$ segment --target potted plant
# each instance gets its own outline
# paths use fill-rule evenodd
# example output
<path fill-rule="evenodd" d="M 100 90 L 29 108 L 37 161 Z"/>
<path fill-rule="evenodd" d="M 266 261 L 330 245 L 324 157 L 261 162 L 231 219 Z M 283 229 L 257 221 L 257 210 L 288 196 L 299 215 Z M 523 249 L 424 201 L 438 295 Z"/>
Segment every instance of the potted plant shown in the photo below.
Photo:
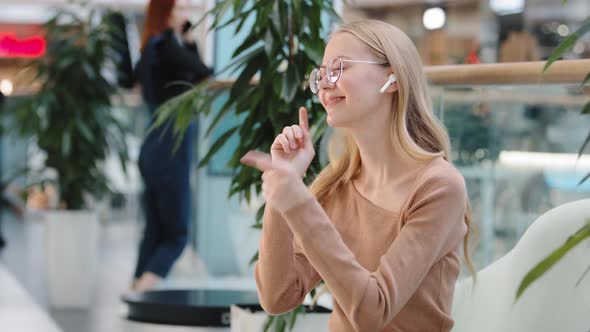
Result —
<path fill-rule="evenodd" d="M 261 188 L 260 174 L 251 168 L 241 166 L 239 160 L 248 151 L 253 149 L 268 150 L 277 134 L 288 124 L 298 122 L 298 107 L 305 106 L 309 111 L 309 120 L 315 144 L 320 141 L 326 125 L 325 115 L 318 100 L 305 87 L 306 76 L 314 67 L 321 63 L 330 24 L 329 18 L 338 19 L 332 1 L 324 0 L 300 1 L 267 1 L 254 3 L 243 1 L 222 0 L 208 14 L 213 16 L 212 30 L 220 29 L 229 25 L 235 28 L 234 35 L 246 32 L 246 36 L 233 53 L 231 63 L 216 74 L 231 70 L 237 73 L 237 78 L 228 89 L 215 88 L 216 82 L 206 81 L 187 92 L 171 100 L 159 108 L 155 125 L 162 125 L 172 118 L 175 132 L 182 133 L 198 116 L 210 116 L 212 120 L 206 135 L 210 134 L 225 116 L 233 113 L 241 120 L 241 124 L 232 127 L 219 135 L 198 165 L 203 167 L 233 137 L 238 136 L 240 143 L 233 152 L 231 159 L 227 165 L 233 174 L 229 196 L 238 195 L 250 203 L 253 193 L 260 194 Z M 292 325 L 297 314 L 306 311 L 301 307 L 286 314 L 273 317 L 265 327 L 281 331 Z M 316 144 L 316 157 L 311 165 L 305 180 L 309 183 L 320 170 L 321 145 Z M 264 209 L 263 205 L 258 211 L 253 227 L 262 228 L 262 216 Z M 216 101 L 223 104 L 219 109 L 211 109 Z M 223 95 L 229 89 L 229 98 Z"/>
<path fill-rule="evenodd" d="M 123 136 L 124 130 L 120 120 L 111 113 L 111 98 L 117 89 L 116 82 L 109 81 L 105 69 L 108 63 L 117 60 L 117 41 L 120 36 L 106 14 L 90 10 L 83 4 L 75 4 L 67 9 L 59 10 L 43 27 L 47 42 L 47 50 L 45 56 L 32 60 L 25 69 L 36 72 L 33 84 L 38 86 L 34 94 L 4 114 L 9 116 L 7 129 L 22 136 L 30 137 L 44 157 L 40 182 L 54 182 L 57 192 L 57 207 L 43 213 L 46 229 L 46 235 L 49 300 L 53 307 L 85 307 L 90 303 L 96 266 L 99 225 L 94 203 L 110 190 L 103 164 L 106 157 L 114 151 L 119 155 L 124 170 L 127 151 Z"/>

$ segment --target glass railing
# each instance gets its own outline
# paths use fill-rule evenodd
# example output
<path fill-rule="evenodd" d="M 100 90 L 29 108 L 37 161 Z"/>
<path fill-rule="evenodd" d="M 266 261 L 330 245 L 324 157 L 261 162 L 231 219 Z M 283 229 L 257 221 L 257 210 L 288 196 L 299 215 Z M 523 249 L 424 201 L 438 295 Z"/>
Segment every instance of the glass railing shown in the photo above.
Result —
<path fill-rule="evenodd" d="M 427 68 L 426 72 L 431 83 L 431 91 L 435 111 L 448 129 L 451 139 L 453 162 L 465 177 L 472 207 L 472 218 L 477 227 L 478 242 L 474 254 L 475 267 L 480 270 L 512 249 L 531 223 L 546 211 L 561 204 L 590 196 L 590 182 L 579 183 L 590 170 L 590 159 L 586 154 L 578 159 L 578 152 L 590 130 L 590 117 L 579 112 L 589 99 L 590 92 L 579 85 L 590 70 L 590 60 L 557 61 L 543 74 L 544 62 L 534 62 L 482 65 L 443 66 Z"/>
<path fill-rule="evenodd" d="M 590 129 L 590 117 L 579 113 L 588 98 L 577 85 L 563 84 L 542 85 L 490 85 L 474 87 L 432 87 L 434 107 L 448 129 L 451 139 L 453 162 L 465 177 L 472 206 L 472 216 L 479 232 L 479 242 L 474 257 L 476 265 L 480 269 L 507 253 L 517 242 L 531 223 L 542 214 L 552 208 L 567 202 L 590 196 L 590 181 L 578 184 L 590 170 L 590 159 L 587 155 L 578 159 L 577 153 Z"/>

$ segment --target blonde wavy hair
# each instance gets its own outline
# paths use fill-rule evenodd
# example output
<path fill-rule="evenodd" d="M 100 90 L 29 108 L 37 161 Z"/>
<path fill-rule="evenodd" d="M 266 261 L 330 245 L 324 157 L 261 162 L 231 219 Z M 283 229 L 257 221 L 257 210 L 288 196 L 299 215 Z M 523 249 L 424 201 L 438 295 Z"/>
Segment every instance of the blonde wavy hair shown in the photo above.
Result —
<path fill-rule="evenodd" d="M 401 151 L 408 157 L 421 162 L 426 162 L 436 157 L 441 156 L 450 163 L 450 140 L 446 129 L 433 113 L 431 100 L 428 92 L 427 83 L 420 57 L 414 45 L 407 35 L 397 28 L 387 23 L 375 20 L 361 20 L 342 25 L 332 35 L 343 33 L 352 34 L 367 45 L 379 61 L 387 62 L 396 76 L 398 89 L 393 105 L 391 121 L 390 139 L 396 150 Z M 361 165 L 359 149 L 351 135 L 340 132 L 332 138 L 328 165 L 320 172 L 311 185 L 310 190 L 320 202 L 341 185 L 349 182 L 359 173 Z M 476 273 L 469 252 L 469 240 L 472 229 L 471 224 L 470 207 L 468 202 L 465 220 L 468 230 L 463 243 L 465 260 L 470 273 L 476 279 Z"/>

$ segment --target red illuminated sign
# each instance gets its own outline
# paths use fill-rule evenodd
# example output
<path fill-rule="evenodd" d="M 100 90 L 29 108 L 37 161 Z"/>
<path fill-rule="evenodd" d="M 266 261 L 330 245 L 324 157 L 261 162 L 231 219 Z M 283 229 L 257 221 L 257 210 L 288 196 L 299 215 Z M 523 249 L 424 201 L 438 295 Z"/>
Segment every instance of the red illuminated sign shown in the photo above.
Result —
<path fill-rule="evenodd" d="M 41 36 L 35 36 L 24 39 L 17 39 L 13 33 L 4 33 L 0 32 L 0 57 L 17 58 L 37 58 L 43 56 L 46 50 L 46 40 Z"/>

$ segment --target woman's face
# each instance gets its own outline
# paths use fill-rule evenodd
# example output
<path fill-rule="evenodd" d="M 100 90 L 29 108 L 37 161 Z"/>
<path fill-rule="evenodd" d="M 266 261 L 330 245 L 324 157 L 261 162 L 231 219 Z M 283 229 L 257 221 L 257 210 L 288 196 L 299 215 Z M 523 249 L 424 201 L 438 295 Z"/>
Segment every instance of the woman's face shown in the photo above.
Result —
<path fill-rule="evenodd" d="M 332 84 L 324 77 L 320 83 L 318 93 L 320 101 L 327 113 L 327 123 L 332 127 L 341 127 L 345 128 L 357 126 L 362 123 L 364 118 L 371 115 L 386 98 L 391 99 L 391 94 L 380 95 L 379 91 L 386 81 L 390 73 L 389 67 L 376 64 L 360 63 L 354 63 L 343 61 L 341 75 L 337 82 Z M 331 38 L 326 47 L 322 64 L 324 66 L 334 58 L 339 57 L 343 59 L 380 62 L 364 43 L 350 33 L 337 33 Z"/>
<path fill-rule="evenodd" d="M 181 33 L 183 24 L 189 19 L 188 15 L 189 11 L 189 0 L 176 0 L 173 8 L 170 14 L 169 21 L 169 27 L 173 29 L 176 32 Z"/>

